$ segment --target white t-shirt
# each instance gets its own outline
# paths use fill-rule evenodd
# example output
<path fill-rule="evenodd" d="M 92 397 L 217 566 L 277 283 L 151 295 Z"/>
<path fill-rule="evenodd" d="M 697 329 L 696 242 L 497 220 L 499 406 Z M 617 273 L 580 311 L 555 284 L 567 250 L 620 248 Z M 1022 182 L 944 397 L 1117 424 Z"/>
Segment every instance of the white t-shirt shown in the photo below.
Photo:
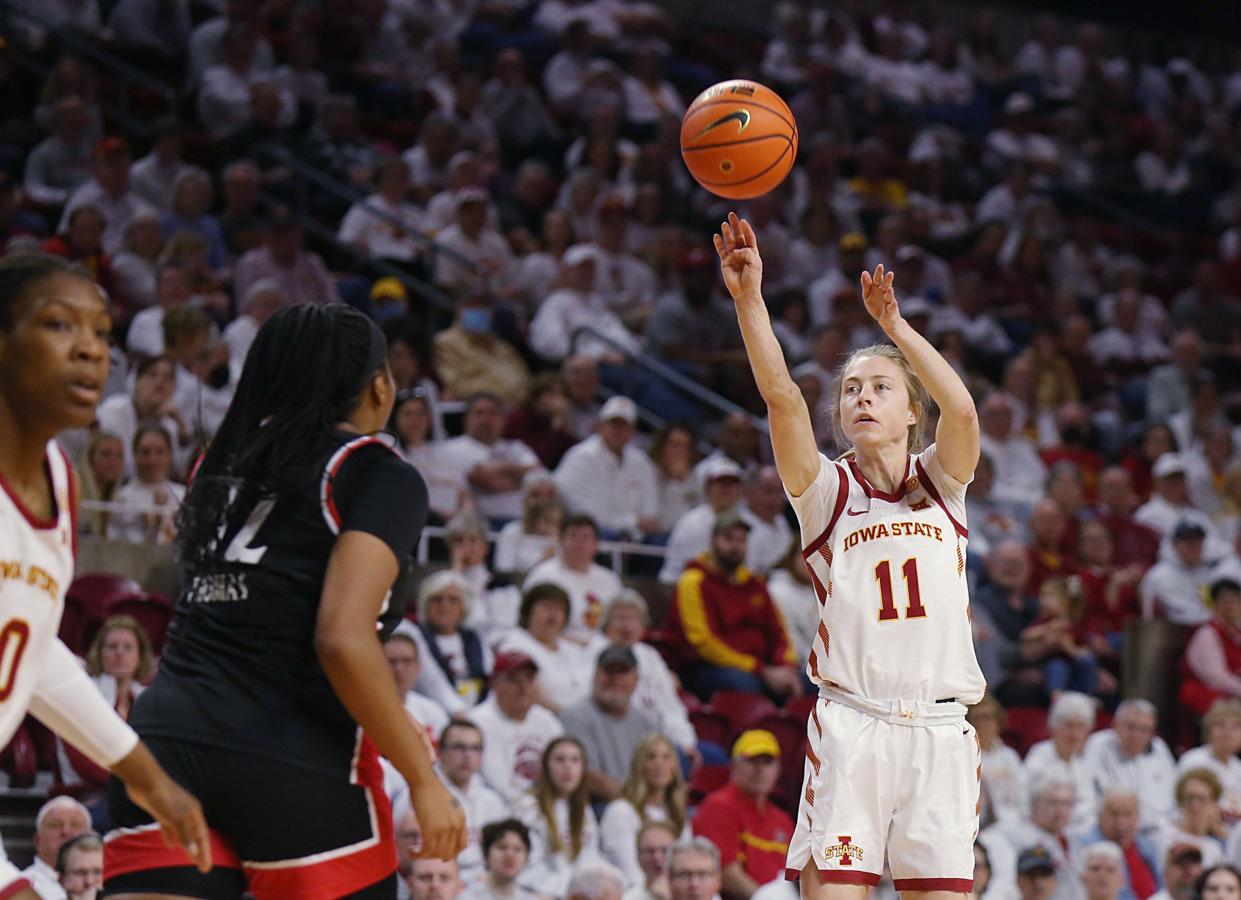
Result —
<path fill-rule="evenodd" d="M 484 737 L 484 749 L 482 773 L 487 782 L 511 803 L 527 792 L 539 775 L 543 750 L 549 742 L 563 733 L 563 727 L 557 717 L 543 707 L 532 706 L 523 720 L 519 721 L 510 718 L 501 711 L 493 694 L 480 704 L 467 711 L 467 718 L 478 726 Z"/>
<path fill-rule="evenodd" d="M 458 855 L 457 860 L 461 879 L 467 883 L 483 875 L 486 866 L 481 846 L 481 831 L 485 825 L 507 818 L 510 814 L 510 805 L 476 772 L 471 778 L 464 792 L 441 774 L 441 779 L 449 791 L 460 803 L 465 813 L 468 841 L 466 848 Z"/>
<path fill-rule="evenodd" d="M 1101 795 L 1111 788 L 1117 787 L 1129 790 L 1138 795 L 1140 811 L 1140 827 L 1145 829 L 1154 827 L 1167 818 L 1176 814 L 1174 794 L 1177 775 L 1175 758 L 1162 738 L 1154 736 L 1148 751 L 1131 758 L 1124 758 L 1115 730 L 1108 729 L 1091 734 L 1086 740 L 1084 754 L 1092 773 L 1095 790 Z"/>
<path fill-rule="evenodd" d="M 537 682 L 548 701 L 562 710 L 587 697 L 590 693 L 594 671 L 594 655 L 590 654 L 587 648 L 562 636 L 555 650 L 551 650 L 537 640 L 525 629 L 519 628 L 508 633 L 496 644 L 497 652 L 517 652 L 526 654 L 534 660 L 539 670 Z"/>
<path fill-rule="evenodd" d="M 404 708 L 416 718 L 426 729 L 433 742 L 437 743 L 440 734 L 449 721 L 449 716 L 442 706 L 430 698 L 411 690 L 406 693 L 404 700 Z"/>
<path fill-rule="evenodd" d="M 186 487 L 175 482 L 167 481 L 151 484 L 134 480 L 122 485 L 116 493 L 114 500 L 118 505 L 130 509 L 119 509 L 108 524 L 108 538 L 136 543 L 151 542 L 160 543 L 170 543 L 175 536 L 174 517 L 184 497 Z M 148 521 L 149 514 L 159 514 L 158 522 Z"/>
<path fill-rule="evenodd" d="M 117 394 L 104 400 L 96 410 L 100 431 L 113 434 L 120 438 L 123 446 L 124 466 L 124 474 L 126 478 L 132 477 L 134 473 L 132 443 L 138 429 L 138 414 L 129 395 Z M 163 416 L 158 423 L 167 431 L 172 442 L 173 450 L 173 467 L 175 472 L 183 472 L 187 461 L 189 447 L 181 448 L 178 442 L 178 428 L 175 420 L 168 416 Z"/>
<path fill-rule="evenodd" d="M 543 562 L 531 569 L 523 583 L 524 590 L 543 582 L 549 582 L 561 586 L 570 596 L 570 615 L 565 634 L 569 639 L 582 643 L 589 641 L 597 629 L 604 607 L 620 593 L 622 585 L 618 576 L 609 569 L 592 562 L 586 573 L 572 570 L 557 556 Z"/>
<path fill-rule="evenodd" d="M 600 859 L 599 840 L 599 826 L 593 811 L 587 804 L 582 830 L 581 851 L 575 860 L 570 858 L 569 806 L 566 798 L 559 798 L 553 803 L 552 812 L 556 830 L 564 850 L 553 852 L 549 850 L 549 826 L 539 811 L 536 798 L 528 792 L 513 803 L 513 815 L 525 824 L 530 831 L 531 847 L 528 864 L 518 880 L 521 884 L 554 897 L 564 897 L 576 867 Z"/>
<path fill-rule="evenodd" d="M 525 533 L 521 520 L 514 520 L 504 525 L 499 532 L 494 549 L 493 565 L 497 571 L 523 573 L 548 558 L 555 552 L 555 539 L 549 536 Z"/>
<path fill-rule="evenodd" d="M 569 449 L 554 472 L 554 479 L 571 512 L 590 514 L 602 529 L 623 531 L 636 529 L 639 518 L 654 518 L 658 515 L 657 472 L 649 456 L 631 444 L 624 447 L 620 457 L 610 450 L 599 435 L 593 435 Z"/>
<path fill-rule="evenodd" d="M 638 833 L 644 823 L 643 817 L 627 799 L 617 799 L 608 804 L 600 821 L 601 839 L 601 851 L 606 859 L 622 871 L 628 885 L 641 885 L 644 881 L 644 875 L 639 864 L 636 843 Z M 647 805 L 645 812 L 645 821 L 668 821 L 667 811 L 660 805 Z M 678 839 L 686 839 L 691 835 L 688 818 Z"/>
<path fill-rule="evenodd" d="M 485 463 L 512 463 L 532 468 L 540 466 L 540 461 L 533 451 L 522 441 L 501 439 L 489 446 L 467 435 L 460 435 L 442 443 L 444 458 L 452 460 L 463 479 L 467 478 L 469 473 L 475 466 Z M 519 518 L 522 512 L 523 491 L 516 490 L 490 493 L 475 492 L 475 501 L 479 513 L 488 518 L 509 520 Z"/>
<path fill-rule="evenodd" d="M 982 781 L 994 818 L 998 821 L 1020 821 L 1025 815 L 1025 778 L 1021 758 L 1013 748 L 1001 743 L 991 749 L 981 751 Z"/>

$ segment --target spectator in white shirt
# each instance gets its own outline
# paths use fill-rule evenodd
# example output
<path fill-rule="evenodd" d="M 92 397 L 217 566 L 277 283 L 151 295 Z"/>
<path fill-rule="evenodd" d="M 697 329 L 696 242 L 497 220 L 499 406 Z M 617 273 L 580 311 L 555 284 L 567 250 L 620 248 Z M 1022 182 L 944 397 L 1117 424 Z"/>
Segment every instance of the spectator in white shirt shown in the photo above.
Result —
<path fill-rule="evenodd" d="M 563 49 L 550 59 L 544 71 L 544 91 L 554 111 L 562 113 L 578 113 L 578 100 L 586 84 L 591 69 L 595 40 L 588 21 L 582 18 L 574 18 L 565 27 L 562 37 Z"/>
<path fill-rule="evenodd" d="M 459 900 L 541 900 L 541 895 L 517 882 L 526 865 L 531 847 L 529 831 L 523 823 L 512 817 L 484 824 L 481 833 L 481 844 L 485 865 L 485 874 L 466 888 Z"/>
<path fill-rule="evenodd" d="M 234 24 L 241 23 L 257 26 L 261 10 L 250 0 L 224 0 L 223 4 L 216 2 L 210 4 L 218 9 L 223 6 L 224 14 L 210 19 L 197 26 L 190 37 L 186 88 L 192 92 L 209 68 L 222 62 L 224 55 L 224 40 L 228 31 Z M 255 62 L 257 68 L 267 72 L 274 66 L 274 54 L 268 41 L 259 34 Z"/>
<path fill-rule="evenodd" d="M 1096 793 L 1093 781 L 1093 773 L 1084 754 L 1085 742 L 1094 727 L 1096 709 L 1094 701 L 1086 695 L 1071 691 L 1063 691 L 1051 704 L 1048 720 L 1051 737 L 1035 744 L 1028 751 L 1024 761 L 1025 776 L 1027 783 L 1032 785 L 1045 775 L 1055 775 L 1071 780 L 1076 789 L 1072 820 L 1075 827 L 1085 827 L 1094 822 L 1096 815 Z"/>
<path fill-rule="evenodd" d="M 154 209 L 134 193 L 129 184 L 130 152 L 127 141 L 118 137 L 105 137 L 96 146 L 94 153 L 94 173 L 92 178 L 72 192 L 65 205 L 57 231 L 63 232 L 67 229 L 71 215 L 77 208 L 88 205 L 96 207 L 104 216 L 105 226 L 102 238 L 103 249 L 113 256 L 121 249 L 126 228 L 139 213 L 149 212 Z"/>
<path fill-rule="evenodd" d="M 536 581 L 526 588 L 519 614 L 518 627 L 505 635 L 495 644 L 499 653 L 521 653 L 535 660 L 540 674 L 536 684 L 538 703 L 558 715 L 566 708 L 585 698 L 589 694 L 594 666 L 593 657 L 583 645 L 567 638 L 565 632 L 571 608 L 569 596 L 559 585 L 545 581 Z"/>
<path fill-rule="evenodd" d="M 1200 625 L 1212 617 L 1203 600 L 1211 574 L 1211 567 L 1204 559 L 1205 531 L 1199 524 L 1188 521 L 1177 523 L 1171 534 L 1172 558 L 1159 560 L 1144 576 L 1137 587 L 1144 617 L 1151 618 L 1158 612 L 1160 616 L 1177 625 Z"/>
<path fill-rule="evenodd" d="M 1036 105 L 1030 95 L 1022 92 L 1015 92 L 1006 99 L 1003 108 L 1004 120 L 1001 126 L 990 131 L 986 138 L 987 153 L 998 163 L 1025 162 L 1038 171 L 1054 171 L 1058 164 L 1057 149 L 1053 140 L 1047 135 L 1036 131 L 1034 115 Z"/>
<path fill-rule="evenodd" d="M 1213 771 L 1219 779 L 1223 788 L 1220 806 L 1225 823 L 1231 826 L 1241 820 L 1241 761 L 1237 758 L 1241 749 L 1241 700 L 1234 698 L 1222 698 L 1214 701 L 1203 720 L 1202 725 L 1205 736 L 1205 744 L 1186 751 L 1177 761 L 1177 772 L 1182 773 L 1195 768 L 1204 768 Z"/>
<path fill-rule="evenodd" d="M 1136 289 L 1128 288 L 1117 293 L 1112 308 L 1112 324 L 1095 335 L 1089 342 L 1089 349 L 1097 364 L 1104 369 L 1113 369 L 1125 374 L 1143 373 L 1168 359 L 1170 351 L 1161 339 L 1140 327 L 1142 296 Z"/>
<path fill-rule="evenodd" d="M 663 58 L 657 45 L 647 44 L 634 49 L 628 74 L 623 81 L 626 118 L 630 124 L 642 126 L 654 126 L 665 116 L 681 117 L 685 109 L 685 103 L 677 89 L 663 77 L 662 66 Z"/>
<path fill-rule="evenodd" d="M 764 576 L 786 558 L 793 543 L 793 532 L 784 514 L 787 507 L 787 501 L 779 475 L 774 466 L 762 466 L 753 476 L 746 490 L 746 501 L 742 509 L 742 516 L 751 525 L 745 565 L 750 569 Z"/>
<path fill-rule="evenodd" d="M 668 821 L 646 821 L 638 830 L 635 842 L 635 850 L 641 874 L 623 896 L 622 900 L 654 900 L 669 897 L 668 862 L 670 849 L 681 838 Z"/>
<path fill-rule="evenodd" d="M 691 834 L 685 807 L 684 784 L 674 746 L 662 734 L 650 734 L 638 744 L 632 756 L 627 776 L 619 788 L 619 795 L 607 805 L 599 823 L 602 835 L 601 849 L 605 857 L 621 870 L 629 884 L 640 884 L 643 880 L 643 873 L 638 854 L 638 835 L 643 823 L 654 821 L 667 822 L 679 838 L 689 838 Z"/>
<path fill-rule="evenodd" d="M 399 158 L 382 163 L 377 170 L 375 192 L 352 205 L 342 220 L 338 230 L 338 239 L 353 246 L 369 258 L 395 260 L 406 263 L 415 261 L 421 254 L 425 241 L 420 229 L 423 211 L 405 199 L 409 190 L 409 169 Z"/>
<path fill-rule="evenodd" d="M 575 514 L 565 518 L 561 531 L 559 552 L 556 556 L 532 568 L 524 580 L 526 590 L 543 583 L 557 585 L 567 592 L 571 604 L 565 633 L 567 638 L 580 644 L 587 644 L 597 631 L 605 606 L 618 596 L 622 586 L 620 580 L 614 572 L 593 561 L 598 552 L 599 534 L 597 525 L 589 515 Z"/>
<path fill-rule="evenodd" d="M 1032 504 L 1042 497 L 1046 474 L 1046 469 L 1033 443 L 1020 433 L 1014 433 L 1013 424 L 1014 416 L 1011 402 L 1004 393 L 997 391 L 988 395 L 981 405 L 979 416 L 981 428 L 981 446 L 995 464 L 995 479 L 992 493 L 998 499 L 1021 503 Z"/>
<path fill-rule="evenodd" d="M 1223 861 L 1224 841 L 1228 838 L 1228 831 L 1223 822 L 1219 804 L 1223 791 L 1220 781 L 1211 769 L 1190 769 L 1179 775 L 1175 785 L 1176 812 L 1164 821 L 1155 836 L 1161 855 L 1166 854 L 1169 849 L 1179 843 L 1189 843 L 1197 847 L 1202 853 L 1204 865 L 1211 866 Z"/>
<path fill-rule="evenodd" d="M 1078 900 L 1084 896 L 1074 860 L 1071 854 L 1070 826 L 1077 801 L 1075 781 L 1062 772 L 1049 771 L 1038 776 L 1032 784 L 1029 817 L 999 822 L 981 836 L 991 855 L 992 873 L 991 882 L 998 886 L 1012 883 L 1033 873 L 1035 866 L 1029 865 L 1036 856 L 1041 859 L 1041 868 L 1055 875 L 1054 896 L 1057 900 Z M 1049 895 L 1041 892 L 1034 896 L 1045 898 Z"/>
<path fill-rule="evenodd" d="M 35 859 L 22 873 L 30 882 L 38 896 L 44 900 L 66 900 L 66 892 L 61 888 L 55 865 L 60 848 L 71 839 L 91 830 L 90 814 L 86 807 L 74 798 L 62 795 L 48 800 L 36 814 L 34 839 Z"/>
<path fill-rule="evenodd" d="M 479 726 L 484 738 L 482 773 L 487 782 L 510 802 L 525 794 L 539 776 L 542 754 L 549 741 L 563 733 L 563 728 L 557 717 L 544 707 L 535 704 L 538 666 L 528 655 L 517 653 L 499 653 L 496 657 L 492 672 L 491 690 L 487 699 L 467 712 L 465 717 Z"/>
<path fill-rule="evenodd" d="M 250 285 L 245 295 L 239 298 L 238 315 L 224 330 L 223 338 L 229 349 L 231 364 L 238 373 L 243 365 L 250 347 L 262 325 L 276 312 L 290 303 L 280 283 L 274 278 L 261 278 Z"/>
<path fill-rule="evenodd" d="M 649 452 L 656 469 L 658 506 L 658 515 L 661 533 L 669 532 L 681 516 L 701 501 L 702 489 L 699 479 L 693 471 L 695 455 L 695 436 L 691 429 L 683 425 L 667 425 L 656 433 L 650 445 Z"/>
<path fill-rule="evenodd" d="M 596 521 L 606 536 L 620 536 L 636 539 L 662 531 L 658 518 L 657 473 L 649 457 L 633 444 L 638 410 L 631 399 L 615 395 L 601 407 L 596 433 L 568 450 L 555 472 L 556 485 L 570 512 L 587 514 Z"/>
<path fill-rule="evenodd" d="M 742 493 L 741 468 L 730 459 L 716 458 L 706 466 L 701 466 L 706 500 L 684 514 L 673 528 L 668 541 L 665 561 L 659 573 L 659 580 L 667 585 L 675 584 L 687 564 L 710 547 L 712 531 L 716 520 L 723 513 L 736 508 L 740 502 Z"/>
<path fill-rule="evenodd" d="M 255 27 L 248 23 L 233 23 L 226 32 L 222 44 L 223 58 L 220 64 L 211 66 L 204 74 L 197 101 L 198 116 L 215 140 L 220 140 L 238 132 L 253 119 L 256 89 L 261 85 L 275 92 L 279 108 L 274 124 L 280 127 L 290 127 L 296 115 L 296 103 L 289 92 L 273 85 L 271 73 L 260 65 L 258 51 L 260 38 Z"/>
<path fill-rule="evenodd" d="M 472 881 L 483 875 L 485 866 L 481 832 L 486 824 L 502 820 L 509 815 L 509 804 L 493 788 L 486 784 L 480 772 L 484 753 L 483 734 L 477 725 L 467 720 L 454 720 L 439 732 L 439 766 L 441 777 L 450 792 L 465 811 L 468 842 L 457 858 L 463 880 Z"/>
<path fill-rule="evenodd" d="M 524 574 L 532 568 L 555 554 L 559 534 L 566 513 L 554 480 L 545 470 L 531 470 L 523 480 L 523 508 L 521 518 L 508 523 L 500 530 L 495 542 L 493 566 L 499 572 Z"/>
<path fill-rule="evenodd" d="M 419 658 L 424 662 L 417 688 L 453 713 L 474 705 L 483 694 L 493 659 L 491 648 L 475 631 L 464 624 L 477 596 L 461 574 L 452 570 L 441 570 L 422 578 L 416 600 L 417 624 L 403 620 L 397 627 L 398 632 L 408 634 L 419 643 Z"/>
<path fill-rule="evenodd" d="M 133 317 L 126 335 L 126 348 L 133 355 L 143 357 L 159 356 L 165 352 L 163 329 L 163 319 L 166 311 L 191 302 L 190 274 L 184 265 L 175 259 L 159 264 L 156 271 L 154 304 L 140 311 Z"/>
<path fill-rule="evenodd" d="M 112 261 L 112 270 L 115 287 L 121 301 L 130 309 L 143 309 L 155 304 L 158 261 L 164 246 L 164 233 L 157 214 L 153 210 L 135 216 L 127 226 L 121 251 Z"/>
<path fill-rule="evenodd" d="M 1165 742 L 1156 733 L 1157 719 L 1155 706 L 1145 699 L 1130 699 L 1121 703 L 1117 709 L 1112 728 L 1094 733 L 1087 739 L 1084 751 L 1088 766 L 1092 769 L 1095 787 L 1101 794 L 1113 787 L 1133 792 L 1139 805 L 1139 826 L 1144 829 L 1153 829 L 1173 812 L 1173 789 L 1176 777 L 1175 759 Z"/>
<path fill-rule="evenodd" d="M 185 493 L 184 486 L 171 480 L 172 464 L 172 438 L 161 426 L 139 426 L 132 444 L 136 476 L 118 490 L 115 499 L 118 509 L 109 525 L 108 537 L 136 543 L 170 544 L 175 536 L 175 516 Z"/>
<path fill-rule="evenodd" d="M 420 650 L 418 642 L 406 632 L 396 631 L 383 643 L 384 654 L 390 667 L 404 707 L 426 731 L 432 743 L 436 742 L 441 732 L 450 720 L 445 708 L 431 698 L 416 691 L 415 686 L 422 674 Z"/>
<path fill-rule="evenodd" d="M 158 124 L 153 145 L 149 153 L 133 163 L 130 169 L 130 184 L 134 192 L 145 201 L 162 212 L 170 210 L 174 180 L 187 166 L 182 157 L 181 125 L 173 121 Z"/>
<path fill-rule="evenodd" d="M 86 108 L 80 97 L 68 96 L 56 101 L 51 134 L 32 149 L 26 160 L 22 186 L 27 199 L 38 205 L 54 208 L 64 202 L 71 192 L 86 183 L 92 175 L 92 151 L 95 138 L 87 131 L 88 120 Z"/>
<path fill-rule="evenodd" d="M 473 492 L 478 511 L 489 519 L 506 521 L 520 517 L 522 494 L 521 488 L 526 473 L 541 466 L 536 454 L 522 442 L 500 438 L 507 412 L 499 398 L 479 393 L 468 400 L 464 420 L 464 434 L 444 442 L 445 456 L 455 461 Z"/>
<path fill-rule="evenodd" d="M 191 437 L 172 399 L 175 386 L 175 369 L 170 359 L 163 355 L 145 358 L 136 367 L 132 394 L 115 394 L 98 406 L 97 417 L 100 430 L 116 436 L 124 443 L 124 475 L 128 478 L 134 475 L 133 443 L 140 425 L 158 423 L 171 436 L 175 438 L 173 452 L 174 471 L 183 471 Z"/>
<path fill-rule="evenodd" d="M 968 711 L 967 720 L 976 729 L 981 759 L 981 815 L 984 822 L 1003 822 L 1020 821 L 1025 817 L 1026 789 L 1021 758 L 1017 752 L 1002 741 L 1001 734 L 1005 721 L 1005 710 L 989 693 Z"/>
<path fill-rule="evenodd" d="M 1187 481 L 1188 467 L 1184 456 L 1176 452 L 1167 452 L 1160 455 L 1152 466 L 1152 497 L 1133 513 L 1134 520 L 1154 531 L 1162 537 L 1169 535 L 1179 522 L 1185 521 L 1199 525 L 1208 537 L 1214 537 L 1211 520 L 1192 505 Z"/>
<path fill-rule="evenodd" d="M 436 285 L 449 290 L 464 292 L 476 291 L 481 288 L 497 296 L 509 296 L 516 288 L 516 259 L 511 248 L 498 231 L 488 225 L 489 196 L 482 188 L 468 187 L 458 191 L 456 197 L 456 221 L 437 235 L 437 243 L 452 253 L 436 252 L 434 278 Z"/>
<path fill-rule="evenodd" d="M 590 356 L 598 362 L 618 363 L 623 361 L 623 352 L 637 352 L 640 348 L 640 342 L 613 311 L 609 309 L 595 289 L 597 268 L 603 264 L 602 255 L 595 245 L 578 244 L 569 248 L 563 255 L 559 286 L 541 302 L 530 326 L 529 342 L 531 349 L 548 361 L 560 361 L 575 353 Z M 577 334 L 581 328 L 589 328 L 601 334 L 605 340 L 590 334 Z"/>

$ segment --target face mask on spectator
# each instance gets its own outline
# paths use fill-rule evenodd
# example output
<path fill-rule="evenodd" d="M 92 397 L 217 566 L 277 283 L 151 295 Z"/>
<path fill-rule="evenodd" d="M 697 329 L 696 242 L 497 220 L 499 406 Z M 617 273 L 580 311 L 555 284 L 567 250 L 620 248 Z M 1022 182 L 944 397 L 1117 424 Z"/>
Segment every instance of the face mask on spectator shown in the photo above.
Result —
<path fill-rule="evenodd" d="M 472 308 L 462 309 L 461 318 L 461 327 L 467 332 L 476 334 L 489 332 L 492 316 L 490 310 L 483 308 Z"/>

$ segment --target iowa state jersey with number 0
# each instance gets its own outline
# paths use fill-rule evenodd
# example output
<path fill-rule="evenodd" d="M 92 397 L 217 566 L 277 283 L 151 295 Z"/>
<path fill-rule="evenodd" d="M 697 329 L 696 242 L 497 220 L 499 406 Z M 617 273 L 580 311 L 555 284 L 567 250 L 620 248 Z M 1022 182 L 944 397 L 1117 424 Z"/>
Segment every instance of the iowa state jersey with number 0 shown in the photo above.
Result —
<path fill-rule="evenodd" d="M 965 565 L 967 533 L 964 501 L 966 486 L 942 471 L 934 445 L 907 459 L 905 477 L 895 493 L 886 493 L 871 486 L 853 458 L 834 462 L 820 454 L 820 471 L 811 486 L 798 497 L 789 496 L 800 522 L 803 549 L 820 607 L 820 624 L 806 668 L 811 680 L 875 700 L 902 699 L 926 701 L 954 698 L 971 705 L 982 698 L 986 686 L 974 652 Z"/>

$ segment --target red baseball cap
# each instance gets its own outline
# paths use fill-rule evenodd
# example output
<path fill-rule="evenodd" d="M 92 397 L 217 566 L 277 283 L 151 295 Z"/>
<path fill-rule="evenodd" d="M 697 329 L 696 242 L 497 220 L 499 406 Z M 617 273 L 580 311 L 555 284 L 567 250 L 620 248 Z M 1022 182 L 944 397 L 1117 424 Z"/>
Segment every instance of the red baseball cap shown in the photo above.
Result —
<path fill-rule="evenodd" d="M 519 651 L 499 652 L 495 657 L 492 675 L 495 676 L 527 666 L 537 672 L 539 667 L 532 657 Z"/>

